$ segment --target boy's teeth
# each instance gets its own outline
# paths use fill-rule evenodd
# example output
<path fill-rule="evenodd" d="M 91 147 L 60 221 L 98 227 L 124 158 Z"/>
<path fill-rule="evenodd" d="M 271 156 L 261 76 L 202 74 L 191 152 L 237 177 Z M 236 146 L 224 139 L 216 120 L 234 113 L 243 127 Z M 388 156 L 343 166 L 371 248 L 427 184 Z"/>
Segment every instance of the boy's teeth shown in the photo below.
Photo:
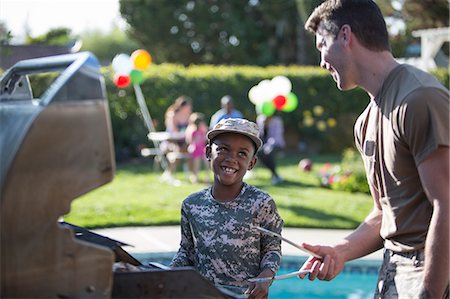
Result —
<path fill-rule="evenodd" d="M 228 173 L 233 173 L 234 171 L 234 169 L 226 167 L 223 167 L 223 170 Z"/>

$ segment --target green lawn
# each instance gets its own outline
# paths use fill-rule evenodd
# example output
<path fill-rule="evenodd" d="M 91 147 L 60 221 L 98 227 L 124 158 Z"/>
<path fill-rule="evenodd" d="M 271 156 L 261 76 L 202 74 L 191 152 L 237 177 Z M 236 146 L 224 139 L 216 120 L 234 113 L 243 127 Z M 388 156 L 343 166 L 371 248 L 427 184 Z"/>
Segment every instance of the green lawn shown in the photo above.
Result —
<path fill-rule="evenodd" d="M 150 160 L 138 160 L 133 162 L 118 165 L 115 177 L 113 181 L 73 201 L 71 212 L 64 217 L 65 221 L 88 228 L 127 226 L 160 225 L 172 225 L 179 224 L 181 202 L 188 195 L 205 187 L 205 184 L 190 184 L 181 170 L 176 177 L 182 181 L 181 186 L 176 187 L 160 181 L 160 172 L 154 171 Z M 246 181 L 260 188 L 269 193 L 275 200 L 286 227 L 331 228 L 347 229 L 354 228 L 362 221 L 372 207 L 372 202 L 369 195 L 360 193 L 351 193 L 336 191 L 320 187 L 316 173 L 325 162 L 338 163 L 339 159 L 334 156 L 324 156 L 310 157 L 314 162 L 313 170 L 309 173 L 301 172 L 297 166 L 300 156 L 291 156 L 280 159 L 279 173 L 286 179 L 283 184 L 276 186 L 271 186 L 269 172 L 261 165 L 254 170 L 254 176 Z"/>

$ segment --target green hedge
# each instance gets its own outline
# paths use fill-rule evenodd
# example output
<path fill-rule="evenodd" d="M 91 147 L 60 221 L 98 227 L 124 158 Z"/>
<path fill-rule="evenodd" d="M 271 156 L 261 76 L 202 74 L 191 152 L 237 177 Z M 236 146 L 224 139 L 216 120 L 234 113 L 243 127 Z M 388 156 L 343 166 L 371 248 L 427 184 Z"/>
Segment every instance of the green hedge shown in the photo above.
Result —
<path fill-rule="evenodd" d="M 287 142 L 290 149 L 297 149 L 300 144 L 303 150 L 315 153 L 339 153 L 345 149 L 353 146 L 353 125 L 357 117 L 368 103 L 368 95 L 361 89 L 343 92 L 338 90 L 335 83 L 328 72 L 318 67 L 292 66 L 271 66 L 267 67 L 194 65 L 188 66 L 169 64 L 152 65 L 144 75 L 145 79 L 141 86 L 148 107 L 158 130 L 164 130 L 164 113 L 168 106 L 180 95 L 189 95 L 193 100 L 194 111 L 210 116 L 220 108 L 220 98 L 227 93 L 235 99 L 235 106 L 249 119 L 254 120 L 256 116 L 254 106 L 248 99 L 248 90 L 264 79 L 270 79 L 278 75 L 284 75 L 291 80 L 294 93 L 299 97 L 299 104 L 296 110 L 290 113 L 281 113 L 285 123 Z M 137 155 L 137 149 L 141 144 L 148 145 L 147 132 L 141 117 L 132 86 L 119 91 L 112 81 L 113 74 L 111 68 L 104 68 L 112 119 L 117 156 Z M 439 69 L 432 73 L 448 88 L 449 74 L 448 69 Z M 333 128 L 332 123 L 336 124 Z"/>
<path fill-rule="evenodd" d="M 286 137 L 289 148 L 296 151 L 301 144 L 302 149 L 314 153 L 340 153 L 345 149 L 353 146 L 353 125 L 357 117 L 369 101 L 367 94 L 361 89 L 343 92 L 338 90 L 335 83 L 328 72 L 317 67 L 293 66 L 271 66 L 267 67 L 194 65 L 188 66 L 170 64 L 152 65 L 144 74 L 144 80 L 141 86 L 147 105 L 158 130 L 164 130 L 164 112 L 179 95 L 189 95 L 193 100 L 194 111 L 210 116 L 220 108 L 220 98 L 227 93 L 235 99 L 235 106 L 249 119 L 254 120 L 256 116 L 254 106 L 248 99 L 248 90 L 264 79 L 270 79 L 278 75 L 284 75 L 291 80 L 294 93 L 299 97 L 299 104 L 296 110 L 290 113 L 281 113 L 285 123 Z M 113 72 L 110 67 L 101 68 L 105 78 L 109 102 L 117 157 L 122 158 L 138 155 L 138 148 L 142 145 L 148 145 L 147 132 L 138 107 L 133 88 L 117 89 L 112 80 Z M 445 86 L 449 87 L 449 69 L 440 69 L 432 72 Z M 44 78 L 36 76 L 31 82 L 35 96 L 39 96 L 42 86 L 49 86 L 43 83 Z"/>
<path fill-rule="evenodd" d="M 240 66 L 222 66 L 198 65 L 186 67 L 170 64 L 152 65 L 145 73 L 145 79 L 141 87 L 152 117 L 156 121 L 158 130 L 164 130 L 163 121 L 164 112 L 177 96 L 184 94 L 190 96 L 193 100 L 194 111 L 199 111 L 210 117 L 220 106 L 220 98 L 227 93 L 235 99 L 235 106 L 249 119 L 254 120 L 256 116 L 254 106 L 248 99 L 247 93 L 250 88 L 264 79 L 270 79 L 278 75 L 284 75 L 292 81 L 293 91 L 299 98 L 299 104 L 295 112 L 281 114 L 285 122 L 287 141 L 290 148 L 295 149 L 301 141 L 306 149 L 315 152 L 338 152 L 345 148 L 353 145 L 353 139 L 352 126 L 357 116 L 367 104 L 368 100 L 367 94 L 361 90 L 342 92 L 337 89 L 335 83 L 327 72 L 317 67 L 283 66 L 260 67 Z M 132 86 L 119 91 L 112 81 L 112 71 L 109 67 L 104 70 L 106 80 L 112 118 L 117 154 L 121 155 L 136 154 L 136 149 L 141 144 L 148 144 L 145 127 L 141 117 Z M 330 124 L 337 123 L 333 128 L 325 124 L 331 117 Z M 310 120 L 308 125 L 304 123 L 305 115 Z"/>

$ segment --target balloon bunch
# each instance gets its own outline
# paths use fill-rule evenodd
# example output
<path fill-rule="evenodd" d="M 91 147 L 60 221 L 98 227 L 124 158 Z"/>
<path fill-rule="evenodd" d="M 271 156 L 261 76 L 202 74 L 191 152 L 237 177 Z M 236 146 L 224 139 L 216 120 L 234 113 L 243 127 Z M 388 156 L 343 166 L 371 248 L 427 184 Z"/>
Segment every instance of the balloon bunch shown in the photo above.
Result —
<path fill-rule="evenodd" d="M 251 88 L 248 93 L 249 100 L 256 106 L 256 110 L 258 114 L 262 114 L 266 116 L 270 116 L 274 114 L 276 110 L 287 112 L 292 112 L 297 108 L 298 102 L 298 98 L 292 91 L 292 85 L 289 79 L 284 76 L 277 76 L 270 80 L 263 80 L 258 84 Z"/>
<path fill-rule="evenodd" d="M 125 54 L 119 54 L 114 57 L 112 61 L 112 67 L 115 72 L 113 79 L 115 85 L 120 88 L 124 88 L 131 84 L 140 84 L 143 80 L 143 71 L 150 65 L 152 61 L 152 57 L 147 51 L 142 49 L 139 49 L 134 51 L 131 55 Z"/>

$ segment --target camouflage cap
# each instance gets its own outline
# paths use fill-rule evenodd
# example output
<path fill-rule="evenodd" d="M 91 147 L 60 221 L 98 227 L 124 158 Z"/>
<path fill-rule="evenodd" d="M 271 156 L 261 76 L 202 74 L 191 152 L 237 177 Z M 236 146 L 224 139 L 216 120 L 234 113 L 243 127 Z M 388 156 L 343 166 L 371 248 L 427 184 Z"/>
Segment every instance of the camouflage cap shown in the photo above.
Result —
<path fill-rule="evenodd" d="M 240 134 L 244 135 L 248 137 L 255 143 L 256 147 L 256 151 L 261 147 L 262 143 L 261 139 L 259 137 L 259 129 L 257 124 L 246 119 L 240 118 L 226 118 L 228 119 L 223 119 L 212 128 L 207 134 L 207 139 L 211 140 L 215 137 L 223 133 L 233 133 Z"/>

